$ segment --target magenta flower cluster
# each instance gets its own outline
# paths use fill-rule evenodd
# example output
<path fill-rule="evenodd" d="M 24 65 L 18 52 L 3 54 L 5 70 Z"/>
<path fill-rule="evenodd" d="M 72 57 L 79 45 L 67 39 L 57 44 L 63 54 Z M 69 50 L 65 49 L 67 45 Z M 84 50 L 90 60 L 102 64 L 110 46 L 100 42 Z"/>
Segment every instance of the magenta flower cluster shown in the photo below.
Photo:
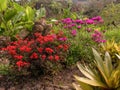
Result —
<path fill-rule="evenodd" d="M 99 23 L 103 23 L 104 22 L 103 19 L 99 16 L 93 17 L 94 18 L 86 19 L 86 20 L 81 20 L 81 19 L 73 20 L 71 18 L 67 18 L 62 20 L 62 22 L 63 24 L 66 24 L 65 28 L 71 28 L 75 26 L 77 26 L 78 28 L 81 28 L 81 26 L 80 25 L 82 25 L 82 24 L 99 24 Z M 78 26 L 79 25 L 79 26 Z"/>
<path fill-rule="evenodd" d="M 65 29 L 68 29 L 70 33 L 72 36 L 76 36 L 79 29 L 80 30 L 83 26 L 92 25 L 96 25 L 100 24 L 104 22 L 102 18 L 100 17 L 102 16 L 97 16 L 89 19 L 85 19 L 81 20 L 83 19 L 78 19 L 74 20 L 70 18 L 66 18 L 61 20 L 62 23 Z M 103 43 L 107 41 L 103 39 L 103 34 L 100 32 L 96 30 L 95 30 L 92 35 L 92 39 L 96 42 L 99 43 Z M 95 29 L 93 29 L 89 27 L 88 26 L 85 30 L 88 32 L 91 32 Z M 63 40 L 65 39 L 60 39 Z"/>
<path fill-rule="evenodd" d="M 102 18 L 99 16 L 98 16 L 88 19 L 85 20 L 79 19 L 74 20 L 70 18 L 66 18 L 61 20 L 63 24 L 65 29 L 73 30 L 71 32 L 72 32 L 71 34 L 74 36 L 75 36 L 75 33 L 76 33 L 78 32 L 72 29 L 75 29 L 73 28 L 81 29 L 82 27 L 82 25 L 91 24 L 95 25 L 101 23 L 103 23 L 104 22 Z M 74 32 L 75 32 L 74 35 L 73 33 Z"/>
<path fill-rule="evenodd" d="M 96 42 L 99 43 L 103 43 L 107 41 L 104 39 L 102 38 L 104 38 L 102 33 L 97 30 L 96 29 L 92 35 L 92 39 Z"/>

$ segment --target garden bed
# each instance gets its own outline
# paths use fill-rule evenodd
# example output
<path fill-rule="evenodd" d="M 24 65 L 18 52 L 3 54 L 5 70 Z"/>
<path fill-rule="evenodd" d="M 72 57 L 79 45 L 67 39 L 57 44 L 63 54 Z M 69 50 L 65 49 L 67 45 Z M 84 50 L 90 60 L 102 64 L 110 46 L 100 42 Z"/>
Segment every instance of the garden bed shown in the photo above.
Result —
<path fill-rule="evenodd" d="M 20 2 L 16 2 L 13 0 L 0 0 L 0 90 L 120 90 L 120 37 L 119 39 L 120 33 L 120 18 L 119 16 L 120 4 L 115 4 L 113 3 L 106 5 L 107 2 L 102 2 L 103 0 L 99 3 L 95 0 L 96 2 L 90 4 L 91 8 L 86 7 L 85 12 L 81 5 L 74 7 L 73 8 L 74 3 L 66 1 L 66 6 L 60 2 L 52 0 L 50 4 L 46 3 L 47 7 L 41 3 L 39 8 L 35 9 L 36 0 L 31 0 L 29 2 L 22 0 Z M 47 8 L 51 9 L 50 16 L 49 11 Z M 44 3 L 49 1 L 43 0 Z M 76 11 L 71 10 L 77 8 Z M 81 10 L 77 9 L 80 6 Z M 81 62 L 76 65 L 77 62 Z"/>

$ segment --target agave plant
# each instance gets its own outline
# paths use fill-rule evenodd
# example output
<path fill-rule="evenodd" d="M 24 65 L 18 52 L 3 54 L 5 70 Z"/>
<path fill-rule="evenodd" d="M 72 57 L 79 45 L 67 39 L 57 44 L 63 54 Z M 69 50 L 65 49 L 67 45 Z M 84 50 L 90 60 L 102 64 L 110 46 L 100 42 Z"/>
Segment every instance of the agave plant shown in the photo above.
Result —
<path fill-rule="evenodd" d="M 95 87 L 96 87 L 100 89 L 101 90 L 120 90 L 120 60 L 118 66 L 116 67 L 115 68 L 112 64 L 112 61 L 110 56 L 108 52 L 105 53 L 104 61 L 98 52 L 94 49 L 93 50 L 92 48 L 95 59 L 94 61 L 95 67 L 93 67 L 89 65 L 90 66 L 86 65 L 78 64 L 77 65 L 79 69 L 83 74 L 84 75 L 86 76 L 84 77 L 80 77 L 76 75 L 74 75 L 75 79 L 77 80 L 80 85 L 79 86 L 76 84 L 75 83 L 73 84 L 76 89 L 77 90 L 95 90 L 94 86 Z M 120 56 L 119 55 L 115 55 L 119 58 L 120 59 Z"/>

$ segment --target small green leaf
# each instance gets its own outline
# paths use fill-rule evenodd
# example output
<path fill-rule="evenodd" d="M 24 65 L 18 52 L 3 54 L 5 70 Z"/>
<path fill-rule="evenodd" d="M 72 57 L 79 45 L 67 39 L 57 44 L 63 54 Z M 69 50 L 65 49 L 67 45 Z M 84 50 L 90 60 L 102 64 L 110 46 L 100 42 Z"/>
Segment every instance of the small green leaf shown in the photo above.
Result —
<path fill-rule="evenodd" d="M 7 0 L 0 0 L 0 12 L 5 10 L 7 7 Z"/>
<path fill-rule="evenodd" d="M 34 14 L 35 14 L 33 9 L 31 7 L 27 6 L 25 11 L 26 13 L 26 19 L 29 21 L 33 21 L 34 19 Z"/>

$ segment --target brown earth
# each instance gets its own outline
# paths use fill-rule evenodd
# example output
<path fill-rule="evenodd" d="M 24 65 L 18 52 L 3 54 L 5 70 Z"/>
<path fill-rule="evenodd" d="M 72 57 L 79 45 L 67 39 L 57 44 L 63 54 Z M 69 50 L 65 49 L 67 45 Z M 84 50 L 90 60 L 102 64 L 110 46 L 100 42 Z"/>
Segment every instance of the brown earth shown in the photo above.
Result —
<path fill-rule="evenodd" d="M 19 76 L 13 78 L 13 76 L 11 79 L 11 76 L 3 76 L 5 77 L 1 76 L 0 79 L 0 90 L 75 90 L 72 85 L 73 82 L 75 82 L 73 75 L 75 74 L 80 75 L 81 75 L 81 74 L 76 66 L 74 66 L 72 67 L 66 68 L 65 70 L 61 70 L 60 72 L 55 75 L 49 76 L 51 75 L 42 75 L 38 77 L 28 76 L 21 76 L 17 77 Z"/>

